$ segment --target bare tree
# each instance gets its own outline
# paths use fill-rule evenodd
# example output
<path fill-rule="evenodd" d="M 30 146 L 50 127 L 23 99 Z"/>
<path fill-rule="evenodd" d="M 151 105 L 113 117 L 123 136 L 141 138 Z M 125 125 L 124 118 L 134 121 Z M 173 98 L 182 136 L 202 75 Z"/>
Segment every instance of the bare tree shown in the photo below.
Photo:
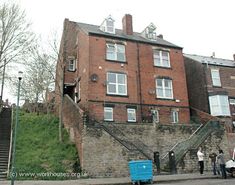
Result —
<path fill-rule="evenodd" d="M 19 5 L 15 4 L 9 4 L 5 3 L 1 5 L 0 6 L 0 69 L 2 68 L 3 75 L 5 72 L 5 67 L 8 63 L 13 62 L 17 62 L 21 61 L 22 58 L 26 58 L 28 53 L 28 51 L 35 38 L 33 32 L 31 32 L 29 23 L 27 23 L 25 12 L 20 9 Z M 4 75 L 2 78 L 2 90 L 0 91 L 3 91 L 4 81 Z"/>

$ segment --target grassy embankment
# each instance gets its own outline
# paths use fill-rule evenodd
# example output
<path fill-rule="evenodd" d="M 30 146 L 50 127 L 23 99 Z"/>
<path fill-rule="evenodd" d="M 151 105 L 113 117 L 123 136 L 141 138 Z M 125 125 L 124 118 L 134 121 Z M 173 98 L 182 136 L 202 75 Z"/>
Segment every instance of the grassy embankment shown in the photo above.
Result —
<path fill-rule="evenodd" d="M 74 165 L 77 160 L 77 154 L 76 150 L 75 145 L 70 142 L 67 132 L 63 129 L 63 142 L 59 142 L 58 135 L 58 119 L 52 115 L 38 115 L 30 113 L 22 113 L 21 111 L 19 118 L 19 125 L 17 134 L 16 153 L 16 165 L 17 179 L 68 179 L 73 177 L 66 177 L 62 176 L 74 172 L 78 172 L 78 170 Z M 20 173 L 25 173 L 24 177 L 20 177 Z"/>

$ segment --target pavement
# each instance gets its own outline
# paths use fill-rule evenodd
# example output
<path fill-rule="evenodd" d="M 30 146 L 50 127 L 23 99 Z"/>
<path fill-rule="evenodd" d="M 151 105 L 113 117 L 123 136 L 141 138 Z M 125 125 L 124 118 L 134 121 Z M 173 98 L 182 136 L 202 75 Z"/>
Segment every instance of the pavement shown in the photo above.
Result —
<path fill-rule="evenodd" d="M 123 177 L 121 178 L 98 178 L 80 179 L 74 180 L 54 181 L 28 181 L 30 180 L 24 181 L 15 181 L 14 185 L 47 185 L 45 184 L 52 185 L 132 185 L 130 177 Z M 167 183 L 177 181 L 193 180 L 198 179 L 209 179 L 222 178 L 215 175 L 212 175 L 212 172 L 206 172 L 205 174 L 201 175 L 197 173 L 188 174 L 184 174 L 164 175 L 158 175 L 153 177 L 153 182 L 156 183 Z M 0 185 L 10 185 L 12 181 L 0 181 Z"/>

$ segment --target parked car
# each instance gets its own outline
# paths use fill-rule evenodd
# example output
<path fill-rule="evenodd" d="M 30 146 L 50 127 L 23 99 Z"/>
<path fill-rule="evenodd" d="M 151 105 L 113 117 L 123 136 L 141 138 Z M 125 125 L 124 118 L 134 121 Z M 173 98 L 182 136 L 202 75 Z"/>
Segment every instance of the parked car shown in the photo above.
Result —
<path fill-rule="evenodd" d="M 234 147 L 233 155 L 232 159 L 226 162 L 226 171 L 230 173 L 231 173 L 232 177 L 235 177 L 235 149 Z"/>

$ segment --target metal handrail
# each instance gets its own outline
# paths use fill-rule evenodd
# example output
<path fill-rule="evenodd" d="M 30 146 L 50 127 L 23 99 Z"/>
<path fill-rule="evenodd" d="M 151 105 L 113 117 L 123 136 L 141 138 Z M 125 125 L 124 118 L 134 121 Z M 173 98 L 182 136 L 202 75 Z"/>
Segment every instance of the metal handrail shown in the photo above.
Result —
<path fill-rule="evenodd" d="M 12 109 L 11 112 L 12 110 L 11 117 L 11 129 L 10 142 L 9 153 L 8 160 L 7 175 L 8 176 L 9 176 L 10 168 L 11 160 L 11 155 L 12 157 L 11 153 L 12 151 L 12 147 L 13 133 L 13 123 L 14 121 L 13 116 L 14 118 L 13 114 L 14 110 L 13 112 L 13 107 Z"/>
<path fill-rule="evenodd" d="M 126 141 L 119 138 L 116 136 L 111 132 L 110 131 L 105 125 L 96 121 L 97 124 L 98 122 L 100 126 L 108 133 L 114 138 L 121 144 L 126 148 L 131 151 L 133 149 L 130 149 L 124 142 Z M 132 142 L 128 141 L 134 148 L 146 157 L 146 158 L 151 159 L 151 157 L 149 156 L 136 145 Z M 122 136 L 126 137 L 125 135 Z"/>
<path fill-rule="evenodd" d="M 177 147 L 175 146 L 177 146 L 181 143 L 185 142 L 192 138 L 198 131 L 200 129 L 202 129 L 200 128 L 204 125 L 202 124 L 193 132 L 194 133 L 190 135 L 190 137 L 185 140 L 178 142 L 168 151 L 170 151 L 175 150 L 173 149 Z M 161 158 L 161 160 L 165 160 L 163 159 L 169 154 L 167 153 Z"/>

